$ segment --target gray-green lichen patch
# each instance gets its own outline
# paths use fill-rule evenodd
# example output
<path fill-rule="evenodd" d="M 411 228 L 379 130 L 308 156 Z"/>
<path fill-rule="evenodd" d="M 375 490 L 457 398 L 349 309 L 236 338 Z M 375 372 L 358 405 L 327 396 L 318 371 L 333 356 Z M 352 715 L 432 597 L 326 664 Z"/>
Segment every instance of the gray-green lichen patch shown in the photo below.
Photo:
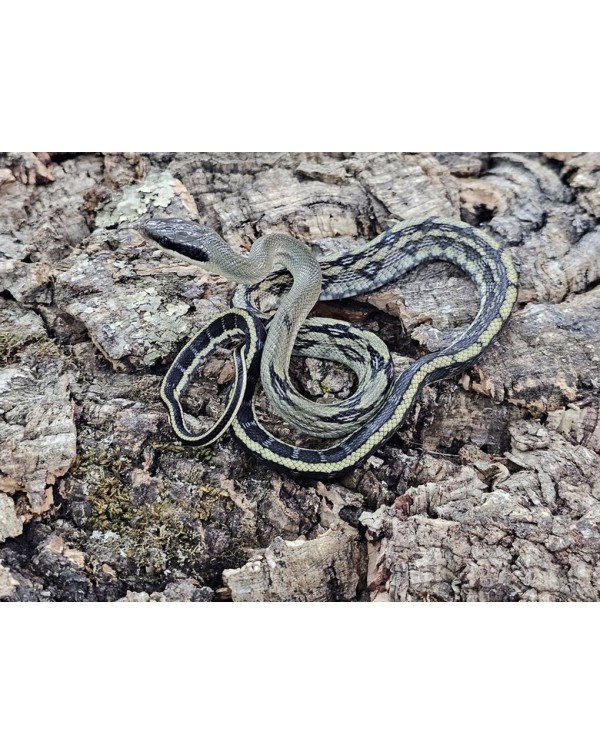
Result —
<path fill-rule="evenodd" d="M 221 304 L 226 305 L 227 287 L 210 302 L 202 300 L 203 287 L 172 275 L 172 260 L 161 261 L 161 254 L 133 228 L 126 225 L 127 218 L 120 209 L 117 216 L 125 224 L 114 230 L 98 229 L 90 236 L 81 252 L 65 260 L 55 278 L 55 308 L 58 315 L 73 321 L 86 331 L 96 347 L 116 370 L 140 370 L 153 367 L 174 351 L 195 326 L 201 326 L 205 319 L 217 313 Z M 156 208 L 155 198 L 173 214 L 192 214 L 192 199 L 187 196 L 183 187 L 167 173 L 152 173 L 144 182 L 123 188 L 129 198 L 124 208 L 143 215 L 149 208 Z M 104 228 L 113 227 L 114 222 L 98 223 Z M 133 211 L 131 203 L 135 195 L 139 200 Z"/>
<path fill-rule="evenodd" d="M 98 207 L 96 221 L 97 228 L 111 228 L 123 223 L 137 220 L 152 209 L 166 210 L 176 201 L 180 201 L 185 209 L 191 214 L 195 214 L 195 205 L 182 183 L 167 171 L 154 171 L 149 173 L 142 182 L 126 186 Z"/>
<path fill-rule="evenodd" d="M 183 315 L 190 309 L 189 304 L 167 304 L 156 287 L 148 284 L 142 287 L 131 283 L 114 292 L 91 295 L 82 300 L 77 300 L 66 307 L 66 312 L 84 325 L 93 341 L 107 359 L 118 369 L 128 365 L 135 369 L 144 366 L 152 366 L 189 333 L 189 320 Z"/>

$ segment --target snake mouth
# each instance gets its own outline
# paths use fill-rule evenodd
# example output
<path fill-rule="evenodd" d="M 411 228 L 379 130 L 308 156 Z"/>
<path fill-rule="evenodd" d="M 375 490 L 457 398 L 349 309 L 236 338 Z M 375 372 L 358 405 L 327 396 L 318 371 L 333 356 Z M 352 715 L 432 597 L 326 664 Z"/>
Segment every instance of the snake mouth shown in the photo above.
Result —
<path fill-rule="evenodd" d="M 180 254 L 190 260 L 199 263 L 205 263 L 209 261 L 209 255 L 204 246 L 209 229 L 192 222 L 176 218 L 167 218 L 163 219 L 150 219 L 140 222 L 139 229 L 142 234 L 165 249 Z"/>

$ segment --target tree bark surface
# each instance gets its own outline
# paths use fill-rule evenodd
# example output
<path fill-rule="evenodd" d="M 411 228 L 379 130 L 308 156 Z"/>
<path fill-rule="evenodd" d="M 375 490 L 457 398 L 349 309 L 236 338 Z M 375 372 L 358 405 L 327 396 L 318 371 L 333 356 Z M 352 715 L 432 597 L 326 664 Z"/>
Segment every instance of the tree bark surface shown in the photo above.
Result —
<path fill-rule="evenodd" d="M 600 154 L 590 153 L 463 153 L 91 154 L 3 153 L 0 166 L 0 601 L 346 600 L 381 601 L 599 600 L 600 596 Z M 149 213 L 197 220 L 214 228 L 233 246 L 246 251 L 264 233 L 285 232 L 304 240 L 318 254 L 359 246 L 400 220 L 440 216 L 464 219 L 510 247 L 520 276 L 519 299 L 506 330 L 479 362 L 461 376 L 424 388 L 407 424 L 361 467 L 334 483 L 296 481 L 262 466 L 227 436 L 207 450 L 177 443 L 158 395 L 162 376 L 186 339 L 229 305 L 233 284 L 166 257 L 138 234 L 135 223 Z M 384 288 L 346 302 L 319 304 L 317 313 L 350 321 L 376 333 L 387 343 L 399 370 L 424 353 L 438 350 L 469 324 L 479 306 L 473 285 L 453 266 L 436 262 Z M 233 372 L 229 350 L 218 351 L 200 370 L 185 402 L 200 426 L 208 426 L 222 411 Z M 295 359 L 292 373 L 304 391 L 321 402 L 350 393 L 352 377 L 335 363 Z M 311 444 L 282 424 L 260 397 L 259 414 L 280 437 Z"/>

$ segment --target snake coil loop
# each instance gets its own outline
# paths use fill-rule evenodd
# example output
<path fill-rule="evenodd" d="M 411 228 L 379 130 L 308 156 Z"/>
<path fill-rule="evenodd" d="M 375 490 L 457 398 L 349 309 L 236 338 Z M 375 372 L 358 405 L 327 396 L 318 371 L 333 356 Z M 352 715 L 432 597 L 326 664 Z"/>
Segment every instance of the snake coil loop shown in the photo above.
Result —
<path fill-rule="evenodd" d="M 454 219 L 430 218 L 421 222 L 407 221 L 397 225 L 355 251 L 342 253 L 318 262 L 309 248 L 298 240 L 279 233 L 258 238 L 247 256 L 235 252 L 213 230 L 182 219 L 151 219 L 142 224 L 142 232 L 171 254 L 241 284 L 234 295 L 234 308 L 215 318 L 180 351 L 164 378 L 161 391 L 175 433 L 184 441 L 206 446 L 219 438 L 229 428 L 250 453 L 282 472 L 312 478 L 335 478 L 359 465 L 403 424 L 422 386 L 459 373 L 475 362 L 496 338 L 508 320 L 517 296 L 517 275 L 508 252 L 481 231 Z M 322 318 L 306 318 L 316 301 L 344 298 L 377 289 L 420 265 L 435 260 L 447 261 L 462 269 L 476 285 L 480 296 L 479 311 L 470 326 L 442 351 L 422 356 L 396 377 L 389 353 L 380 339 L 348 324 Z M 187 427 L 179 397 L 198 365 L 218 346 L 234 335 L 242 334 L 246 342 L 234 353 L 235 375 L 224 414 L 209 431 L 197 435 Z M 289 380 L 289 362 L 293 353 L 341 362 L 355 371 L 359 386 L 350 398 L 331 404 L 316 404 L 298 393 Z M 256 417 L 253 399 L 259 377 L 266 395 L 274 410 L 299 429 L 315 436 L 342 438 L 329 447 L 321 450 L 297 447 L 278 439 L 264 428 Z M 262 326 L 260 304 L 273 298 L 273 291 L 284 294 L 267 330 Z"/>

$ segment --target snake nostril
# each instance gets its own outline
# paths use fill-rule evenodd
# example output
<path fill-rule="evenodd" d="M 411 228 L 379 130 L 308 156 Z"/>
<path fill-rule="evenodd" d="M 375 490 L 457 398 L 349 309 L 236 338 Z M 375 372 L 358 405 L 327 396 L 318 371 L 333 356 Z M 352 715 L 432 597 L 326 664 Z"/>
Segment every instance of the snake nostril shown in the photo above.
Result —
<path fill-rule="evenodd" d="M 152 226 L 153 220 L 143 219 L 136 222 L 135 226 L 138 231 L 144 235 L 148 236 L 152 230 Z"/>

